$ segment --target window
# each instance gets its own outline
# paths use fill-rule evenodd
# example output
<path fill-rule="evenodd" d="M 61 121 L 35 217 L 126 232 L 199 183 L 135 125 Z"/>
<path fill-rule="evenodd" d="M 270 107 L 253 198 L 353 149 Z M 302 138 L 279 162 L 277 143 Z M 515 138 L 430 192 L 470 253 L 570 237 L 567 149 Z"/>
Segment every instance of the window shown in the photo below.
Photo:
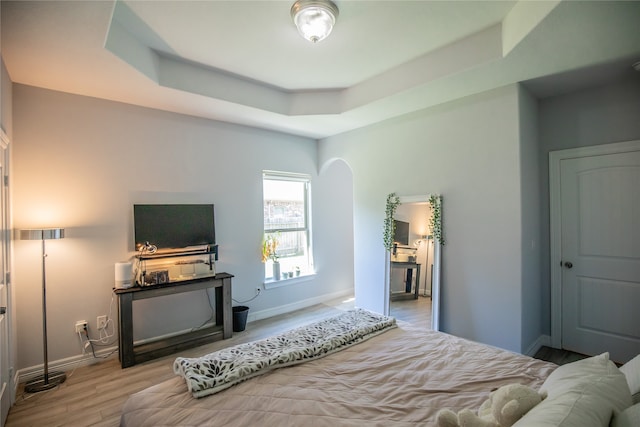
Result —
<path fill-rule="evenodd" d="M 271 237 L 276 239 L 278 243 L 276 253 L 280 267 L 281 277 L 274 277 L 274 266 L 271 260 L 265 261 L 265 278 L 275 280 L 313 273 L 313 266 L 311 246 L 310 202 L 310 177 L 305 175 L 267 171 L 263 173 L 263 200 L 264 234 L 265 239 Z"/>

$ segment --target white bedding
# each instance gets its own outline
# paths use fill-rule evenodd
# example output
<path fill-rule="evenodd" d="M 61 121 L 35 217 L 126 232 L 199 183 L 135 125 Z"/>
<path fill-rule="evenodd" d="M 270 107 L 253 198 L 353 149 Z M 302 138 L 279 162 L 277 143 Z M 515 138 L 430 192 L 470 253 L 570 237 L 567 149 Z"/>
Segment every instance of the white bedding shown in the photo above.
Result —
<path fill-rule="evenodd" d="M 518 382 L 538 389 L 556 365 L 474 342 L 398 322 L 399 326 L 363 342 L 317 360 L 268 372 L 213 395 L 196 400 L 188 391 L 184 379 L 177 377 L 132 395 L 123 407 L 121 425 L 134 427 L 153 426 L 350 426 L 419 426 L 434 425 L 436 413 L 445 406 L 456 411 L 465 408 L 478 408 L 492 390 L 502 385 Z"/>

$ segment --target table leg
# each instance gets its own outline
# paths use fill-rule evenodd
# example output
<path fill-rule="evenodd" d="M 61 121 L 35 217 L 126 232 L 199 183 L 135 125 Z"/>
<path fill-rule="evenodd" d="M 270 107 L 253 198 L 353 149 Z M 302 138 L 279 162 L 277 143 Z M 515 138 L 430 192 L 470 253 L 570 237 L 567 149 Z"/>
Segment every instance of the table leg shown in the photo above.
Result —
<path fill-rule="evenodd" d="M 224 305 L 223 304 L 223 290 L 222 286 L 218 286 L 214 288 L 215 302 L 215 307 L 216 325 L 224 325 L 223 309 Z"/>
<path fill-rule="evenodd" d="M 406 269 L 406 273 L 405 290 L 406 293 L 411 293 L 413 271 L 413 269 L 409 267 L 409 268 Z"/>
<path fill-rule="evenodd" d="M 118 294 L 119 324 L 119 352 L 121 367 L 124 368 L 135 365 L 133 342 L 133 331 L 132 304 L 133 298 L 131 293 Z"/>
<path fill-rule="evenodd" d="M 222 280 L 223 283 L 221 288 L 222 298 L 221 297 L 222 302 L 223 332 L 223 339 L 231 338 L 233 333 L 233 327 L 232 323 L 233 319 L 232 310 L 231 282 L 231 278 L 226 278 Z"/>

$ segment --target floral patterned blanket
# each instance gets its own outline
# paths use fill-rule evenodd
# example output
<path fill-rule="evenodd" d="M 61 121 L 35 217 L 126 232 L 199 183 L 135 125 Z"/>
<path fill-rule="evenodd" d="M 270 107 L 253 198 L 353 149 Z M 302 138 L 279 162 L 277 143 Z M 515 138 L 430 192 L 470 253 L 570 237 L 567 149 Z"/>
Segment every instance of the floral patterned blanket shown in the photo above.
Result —
<path fill-rule="evenodd" d="M 217 351 L 198 358 L 177 358 L 174 363 L 174 372 L 185 378 L 189 390 L 193 396 L 198 398 L 216 393 L 243 381 L 274 369 L 296 364 L 322 357 L 366 340 L 396 326 L 396 322 L 394 318 L 377 314 L 363 309 L 353 309 L 336 316 L 265 339 L 238 345 Z"/>

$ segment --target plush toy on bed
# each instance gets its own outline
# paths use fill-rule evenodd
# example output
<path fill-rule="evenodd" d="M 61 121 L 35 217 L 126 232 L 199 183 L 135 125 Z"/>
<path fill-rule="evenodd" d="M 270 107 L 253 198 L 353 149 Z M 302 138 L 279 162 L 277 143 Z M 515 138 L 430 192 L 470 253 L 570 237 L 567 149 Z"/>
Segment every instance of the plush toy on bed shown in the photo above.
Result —
<path fill-rule="evenodd" d="M 488 398 L 480 407 L 477 415 L 468 409 L 463 409 L 457 414 L 448 409 L 441 410 L 437 415 L 438 427 L 510 427 L 531 409 L 543 400 L 546 396 L 527 386 L 519 384 L 509 384 L 501 387 L 491 393 Z"/>

